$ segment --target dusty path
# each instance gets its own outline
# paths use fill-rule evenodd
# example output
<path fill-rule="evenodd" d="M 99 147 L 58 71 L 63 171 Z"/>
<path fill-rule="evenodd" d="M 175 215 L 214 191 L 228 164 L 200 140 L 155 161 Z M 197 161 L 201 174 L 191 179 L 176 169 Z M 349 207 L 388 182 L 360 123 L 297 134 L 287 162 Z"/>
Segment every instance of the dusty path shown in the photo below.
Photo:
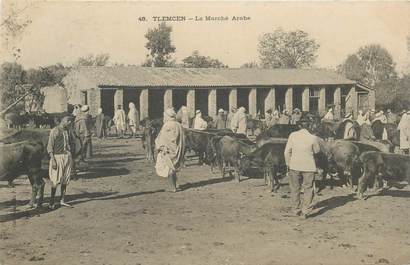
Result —
<path fill-rule="evenodd" d="M 18 179 L 14 188 L 0 187 L 0 264 L 107 264 L 175 264 L 179 265 L 214 264 L 247 264 L 252 265 L 293 264 L 410 264 L 410 189 L 406 187 L 400 190 L 394 188 L 379 196 L 374 196 L 365 201 L 358 201 L 344 189 L 324 190 L 321 196 L 316 197 L 316 217 L 304 221 L 290 216 L 289 190 L 286 179 L 279 193 L 272 195 L 265 192 L 262 179 L 246 179 L 239 184 L 210 173 L 208 166 L 198 167 L 190 160 L 187 167 L 180 173 L 179 182 L 182 191 L 175 194 L 164 192 L 166 180 L 154 175 L 152 165 L 145 160 L 139 141 L 131 139 L 123 140 L 111 140 L 95 143 L 95 157 L 90 163 L 90 169 L 79 180 L 71 182 L 68 189 L 68 199 L 75 208 L 60 208 L 51 212 L 46 209 L 39 211 L 29 211 L 26 206 L 31 190 L 27 179 L 23 177 Z M 46 203 L 50 194 L 49 186 L 46 186 Z"/>

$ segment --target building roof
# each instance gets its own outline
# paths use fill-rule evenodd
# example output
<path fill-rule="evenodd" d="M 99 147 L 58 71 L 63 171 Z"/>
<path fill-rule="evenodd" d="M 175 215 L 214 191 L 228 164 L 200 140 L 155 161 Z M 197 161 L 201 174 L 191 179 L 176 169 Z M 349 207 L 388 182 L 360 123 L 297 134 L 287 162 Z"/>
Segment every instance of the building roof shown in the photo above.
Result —
<path fill-rule="evenodd" d="M 222 69 L 208 68 L 161 68 L 128 66 L 116 66 L 112 67 L 80 67 L 71 71 L 63 82 L 77 82 L 76 86 L 85 89 L 99 87 L 199 87 L 230 87 L 253 86 L 304 85 L 346 85 L 355 84 L 355 81 L 350 80 L 332 71 L 321 69 L 268 69 L 246 68 L 226 68 Z"/>

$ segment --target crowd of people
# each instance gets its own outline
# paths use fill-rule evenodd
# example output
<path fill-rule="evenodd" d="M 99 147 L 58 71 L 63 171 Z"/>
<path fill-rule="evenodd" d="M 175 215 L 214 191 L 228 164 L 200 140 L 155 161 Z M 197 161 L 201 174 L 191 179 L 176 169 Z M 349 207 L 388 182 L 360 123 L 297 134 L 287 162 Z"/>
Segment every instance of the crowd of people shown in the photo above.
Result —
<path fill-rule="evenodd" d="M 299 130 L 290 134 L 287 143 L 284 156 L 289 170 L 290 185 L 292 196 L 292 204 L 296 214 L 306 218 L 313 196 L 313 182 L 316 169 L 313 155 L 319 151 L 319 144 L 315 141 L 315 137 L 308 131 L 308 120 L 302 116 L 301 111 L 297 108 L 290 114 L 285 110 L 281 113 L 276 110 L 267 110 L 264 121 L 268 128 L 277 124 L 295 124 L 299 125 Z M 80 162 L 92 156 L 92 119 L 87 105 L 81 106 L 74 106 L 73 117 L 65 117 L 61 120 L 60 124 L 51 130 L 47 150 L 50 156 L 49 174 L 52 183 L 51 202 L 50 207 L 54 209 L 54 199 L 57 185 L 61 185 L 61 196 L 60 205 L 69 206 L 64 200 L 65 191 L 70 179 L 71 171 L 75 170 L 72 156 L 70 152 L 71 138 L 67 132 L 72 123 L 76 134 L 80 139 L 83 147 Z M 185 148 L 185 141 L 184 128 L 189 128 L 191 123 L 187 107 L 183 105 L 177 114 L 173 108 L 164 110 L 163 125 L 155 141 L 155 148 L 158 153 L 156 165 L 156 171 L 158 175 L 168 178 L 169 186 L 171 191 L 177 191 L 176 174 L 183 164 Z M 361 109 L 355 121 L 360 125 L 370 125 L 376 121 L 397 124 L 400 132 L 400 147 L 405 154 L 409 154 L 410 142 L 410 111 L 403 111 L 400 118 L 390 110 L 377 112 L 370 110 L 364 113 Z M 247 135 L 247 115 L 244 106 L 237 109 L 232 107 L 229 113 L 220 108 L 215 123 L 217 129 L 230 128 L 234 133 Z M 128 127 L 134 137 L 140 126 L 140 119 L 139 114 L 134 104 L 130 102 L 127 116 L 121 105 L 117 106 L 113 120 L 118 136 L 122 138 Z M 107 123 L 103 111 L 99 109 L 95 121 L 95 132 L 97 137 L 102 138 L 107 136 Z M 208 122 L 203 118 L 201 110 L 196 110 L 192 125 L 193 130 L 207 130 Z M 321 121 L 336 121 L 335 116 L 331 107 Z M 343 120 L 353 120 L 352 113 L 347 113 Z M 302 186 L 304 191 L 304 198 L 301 202 L 300 197 Z"/>

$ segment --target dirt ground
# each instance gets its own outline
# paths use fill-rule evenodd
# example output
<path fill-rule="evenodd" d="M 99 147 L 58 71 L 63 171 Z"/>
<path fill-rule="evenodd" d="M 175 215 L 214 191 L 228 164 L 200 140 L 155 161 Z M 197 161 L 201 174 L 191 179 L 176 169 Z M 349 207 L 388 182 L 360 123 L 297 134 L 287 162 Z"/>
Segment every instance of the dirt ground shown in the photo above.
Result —
<path fill-rule="evenodd" d="M 26 205 L 30 196 L 31 188 L 26 177 L 17 178 L 14 188 L 8 188 L 4 182 L 0 188 L 0 265 L 49 264 L 114 264 L 159 264 L 197 265 L 202 264 L 228 265 L 319 264 L 410 264 L 410 188 L 393 188 L 377 195 L 371 196 L 365 201 L 355 199 L 355 195 L 343 188 L 325 189 L 315 200 L 314 216 L 306 220 L 291 216 L 289 189 L 286 178 L 277 194 L 267 194 L 261 178 L 246 178 L 239 184 L 229 178 L 221 179 L 219 174 L 211 174 L 208 166 L 199 167 L 196 160 L 191 159 L 179 175 L 178 184 L 182 191 L 175 193 L 164 192 L 168 181 L 155 175 L 153 165 L 145 160 L 140 141 L 136 139 L 109 139 L 104 142 L 94 140 L 94 158 L 90 161 L 88 170 L 80 175 L 80 179 L 69 183 L 67 200 L 75 207 L 69 208 L 30 210 Z M 45 201 L 48 205 L 50 187 L 47 183 Z"/>

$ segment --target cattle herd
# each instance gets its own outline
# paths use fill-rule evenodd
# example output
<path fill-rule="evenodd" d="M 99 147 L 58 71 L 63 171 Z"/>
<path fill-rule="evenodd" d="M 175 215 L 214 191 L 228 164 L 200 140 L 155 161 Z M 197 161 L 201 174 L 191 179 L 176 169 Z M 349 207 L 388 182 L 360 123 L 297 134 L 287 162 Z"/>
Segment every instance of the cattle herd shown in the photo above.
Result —
<path fill-rule="evenodd" d="M 410 182 L 410 156 L 394 153 L 399 148 L 399 133 L 396 125 L 386 124 L 377 121 L 370 126 L 360 126 L 351 120 L 340 122 L 333 122 L 323 121 L 313 115 L 305 114 L 311 122 L 310 127 L 312 133 L 316 135 L 322 149 L 315 157 L 318 170 L 315 183 L 316 193 L 329 184 L 331 189 L 335 184 L 353 188 L 357 185 L 358 197 L 363 198 L 364 191 L 369 187 L 380 188 L 398 181 L 405 181 Z M 218 129 L 209 128 L 203 131 L 185 128 L 186 146 L 186 154 L 195 153 L 199 161 L 199 165 L 208 164 L 212 173 L 218 167 L 221 177 L 232 175 L 236 181 L 240 182 L 242 176 L 252 177 L 256 175 L 263 176 L 269 191 L 276 191 L 280 186 L 280 181 L 288 173 L 284 157 L 284 151 L 288 136 L 298 129 L 297 125 L 278 124 L 264 130 L 251 141 L 246 135 L 236 134 L 228 129 Z M 162 119 L 145 120 L 143 126 L 142 144 L 146 152 L 146 159 L 155 161 L 154 143 L 162 125 Z M 353 123 L 353 128 L 356 132 L 354 137 L 350 139 L 343 139 L 343 132 L 345 127 L 348 122 Z M 387 131 L 388 138 L 383 140 L 382 137 L 383 131 Z"/>
<path fill-rule="evenodd" d="M 357 186 L 358 197 L 362 197 L 366 189 L 370 186 L 378 188 L 399 181 L 405 181 L 410 182 L 410 156 L 394 153 L 399 148 L 399 134 L 395 126 L 378 122 L 366 127 L 360 126 L 350 119 L 342 122 L 324 122 L 314 115 L 306 114 L 309 120 L 311 132 L 316 135 L 322 149 L 315 157 L 318 170 L 315 185 L 317 193 L 328 185 L 332 188 L 334 185 Z M 237 182 L 241 182 L 241 176 L 262 176 L 269 191 L 277 191 L 281 185 L 281 179 L 285 177 L 287 172 L 284 156 L 284 151 L 288 136 L 298 129 L 298 125 L 282 124 L 277 124 L 269 128 L 258 127 L 258 123 L 254 123 L 261 132 L 251 140 L 246 135 L 233 133 L 230 129 L 219 129 L 209 128 L 203 131 L 185 128 L 186 154 L 194 154 L 198 157 L 199 165 L 208 164 L 213 174 L 217 168 L 222 178 L 230 174 Z M 47 176 L 43 169 L 48 156 L 45 149 L 48 139 L 49 129 L 30 129 L 26 128 L 11 136 L 1 139 L 0 143 L 3 151 L 3 156 L 0 180 L 6 180 L 11 183 L 17 176 L 24 174 L 28 175 L 32 188 L 32 194 L 31 205 L 41 205 L 44 189 L 43 177 Z M 143 130 L 141 140 L 148 160 L 155 161 L 155 139 L 160 131 L 163 123 L 161 119 L 146 119 L 141 122 Z M 351 139 L 343 139 L 343 130 L 348 122 L 354 123 L 355 137 Z M 72 147 L 73 155 L 78 155 L 81 151 L 81 142 L 72 129 L 74 142 Z M 387 139 L 382 139 L 383 131 L 387 132 Z M 47 126 L 52 128 L 52 123 Z M 56 116 L 53 120 L 60 118 Z"/>

